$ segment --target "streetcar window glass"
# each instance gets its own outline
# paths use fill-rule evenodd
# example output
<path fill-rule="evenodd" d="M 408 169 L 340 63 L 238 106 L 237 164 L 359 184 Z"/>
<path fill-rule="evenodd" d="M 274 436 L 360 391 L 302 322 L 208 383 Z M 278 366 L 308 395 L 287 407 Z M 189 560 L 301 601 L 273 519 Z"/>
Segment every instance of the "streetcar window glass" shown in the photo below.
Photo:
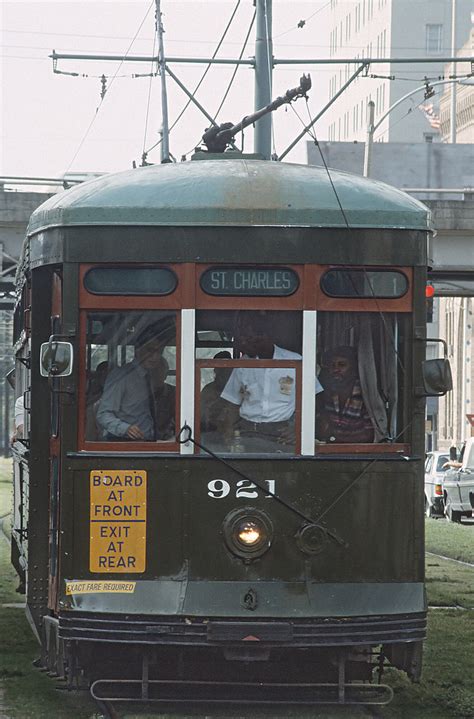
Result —
<path fill-rule="evenodd" d="M 215 311 L 209 310 L 196 312 L 196 356 L 199 368 L 197 394 L 198 421 L 202 445 L 217 453 L 276 454 L 294 454 L 296 450 L 297 423 L 296 419 L 299 409 L 297 405 L 299 373 L 301 362 L 302 317 L 300 312 Z M 242 361 L 249 362 L 242 367 Z"/>
<path fill-rule="evenodd" d="M 125 450 L 126 442 L 174 441 L 176 420 L 176 313 L 171 311 L 133 311 L 111 312 L 92 312 L 87 315 L 85 437 L 87 441 L 118 441 Z"/>
<path fill-rule="evenodd" d="M 404 440 L 404 427 L 408 424 L 407 413 L 407 396 L 409 382 L 405 372 L 406 358 L 407 316 L 394 313 L 386 313 L 382 316 L 376 313 L 332 312 L 318 312 L 317 352 L 317 376 L 323 390 L 316 396 L 316 443 L 353 444 L 384 443 Z"/>
<path fill-rule="evenodd" d="M 408 291 L 408 280 L 405 274 L 397 271 L 385 270 L 353 269 L 331 269 L 324 274 L 321 279 L 321 288 L 326 295 L 333 297 L 387 298 L 397 298 L 402 296 Z"/>
<path fill-rule="evenodd" d="M 137 268 L 123 267 L 119 268 L 103 267 L 97 267 L 88 271 L 84 278 L 84 285 L 87 291 L 94 294 L 105 295 L 115 294 L 120 295 L 166 295 L 171 293 L 177 288 L 177 279 L 175 274 L 168 268 L 147 267 Z"/>

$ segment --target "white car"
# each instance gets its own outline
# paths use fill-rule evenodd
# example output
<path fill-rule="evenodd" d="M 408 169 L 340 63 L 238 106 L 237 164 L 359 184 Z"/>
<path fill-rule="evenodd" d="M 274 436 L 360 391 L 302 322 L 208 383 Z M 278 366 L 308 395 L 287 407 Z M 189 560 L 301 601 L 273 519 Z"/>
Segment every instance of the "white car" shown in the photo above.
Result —
<path fill-rule="evenodd" d="M 466 441 L 465 447 L 460 458 L 458 465 L 449 470 L 443 477 L 443 485 L 444 509 L 447 519 L 452 522 L 460 522 L 463 516 L 469 518 L 473 517 L 474 503 L 474 438 L 472 437 Z"/>
<path fill-rule="evenodd" d="M 425 479 L 424 483 L 425 499 L 425 513 L 427 517 L 438 518 L 444 517 L 443 477 L 448 468 L 442 468 L 450 459 L 448 452 L 435 451 L 426 453 L 425 468 Z"/>

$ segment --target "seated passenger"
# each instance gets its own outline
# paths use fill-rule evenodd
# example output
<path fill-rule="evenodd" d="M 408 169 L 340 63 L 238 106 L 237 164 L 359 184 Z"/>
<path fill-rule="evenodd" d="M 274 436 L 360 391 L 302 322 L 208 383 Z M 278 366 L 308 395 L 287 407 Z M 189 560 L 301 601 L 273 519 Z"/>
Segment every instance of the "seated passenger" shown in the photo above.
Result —
<path fill-rule="evenodd" d="M 169 365 L 165 358 L 161 356 L 156 368 L 151 376 L 151 380 L 154 402 L 155 417 L 156 437 L 157 440 L 169 440 L 174 439 L 175 433 L 176 388 L 165 381 L 168 375 L 169 369 Z"/>
<path fill-rule="evenodd" d="M 99 401 L 102 395 L 108 372 L 109 366 L 107 361 L 103 361 L 97 365 L 96 369 L 91 378 L 87 394 L 86 407 L 86 440 L 91 441 L 96 441 L 100 439 L 101 430 L 97 423 L 97 412 Z"/>
<path fill-rule="evenodd" d="M 221 398 L 221 394 L 232 372 L 232 368 L 220 367 L 214 368 L 214 380 L 206 385 L 202 389 L 200 398 L 201 418 L 201 432 L 208 432 L 222 430 L 223 423 L 228 406 L 227 402 Z M 232 359 L 231 354 L 227 351 L 220 351 L 214 357 L 214 359 Z"/>
<path fill-rule="evenodd" d="M 145 331 L 137 341 L 135 349 L 135 357 L 132 362 L 116 368 L 108 375 L 102 397 L 97 408 L 97 422 L 102 432 L 102 438 L 106 441 L 152 441 L 157 439 L 157 431 L 153 393 L 152 378 L 162 361 L 163 343 L 157 336 Z"/>
<path fill-rule="evenodd" d="M 340 443 L 370 443 L 374 441 L 374 429 L 363 399 L 357 368 L 357 353 L 354 347 L 344 346 L 327 351 L 323 356 L 322 367 L 319 378 L 324 390 L 318 397 L 317 408 L 316 436 L 318 440 Z"/>

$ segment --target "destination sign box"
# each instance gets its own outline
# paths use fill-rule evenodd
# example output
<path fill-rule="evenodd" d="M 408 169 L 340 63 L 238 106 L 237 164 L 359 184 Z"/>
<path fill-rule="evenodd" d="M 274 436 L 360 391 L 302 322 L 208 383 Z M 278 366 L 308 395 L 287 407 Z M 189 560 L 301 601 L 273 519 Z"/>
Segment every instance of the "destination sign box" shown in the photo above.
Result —
<path fill-rule="evenodd" d="M 90 475 L 90 571 L 96 573 L 137 573 L 145 571 L 146 563 L 146 545 L 147 475 L 145 471 L 127 470 L 91 470 Z"/>
<path fill-rule="evenodd" d="M 299 278 L 296 272 L 290 268 L 281 267 L 277 268 L 269 267 L 252 267 L 244 266 L 234 267 L 216 267 L 206 270 L 200 278 L 201 289 L 207 294 L 219 296 L 291 296 L 298 288 L 299 284 Z"/>

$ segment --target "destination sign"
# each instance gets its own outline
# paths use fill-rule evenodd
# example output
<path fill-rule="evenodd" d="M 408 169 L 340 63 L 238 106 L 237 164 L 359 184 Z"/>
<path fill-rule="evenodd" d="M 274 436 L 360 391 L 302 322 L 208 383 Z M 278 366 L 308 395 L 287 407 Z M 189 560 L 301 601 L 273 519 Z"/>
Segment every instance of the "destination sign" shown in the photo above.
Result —
<path fill-rule="evenodd" d="M 298 289 L 299 281 L 297 273 L 290 268 L 250 267 L 237 267 L 216 267 L 206 270 L 200 278 L 201 289 L 207 294 L 219 296 L 290 296 Z"/>
<path fill-rule="evenodd" d="M 96 573 L 137 573 L 145 571 L 146 563 L 146 542 L 147 476 L 145 471 L 127 470 L 92 470 L 90 474 L 90 571 Z"/>

